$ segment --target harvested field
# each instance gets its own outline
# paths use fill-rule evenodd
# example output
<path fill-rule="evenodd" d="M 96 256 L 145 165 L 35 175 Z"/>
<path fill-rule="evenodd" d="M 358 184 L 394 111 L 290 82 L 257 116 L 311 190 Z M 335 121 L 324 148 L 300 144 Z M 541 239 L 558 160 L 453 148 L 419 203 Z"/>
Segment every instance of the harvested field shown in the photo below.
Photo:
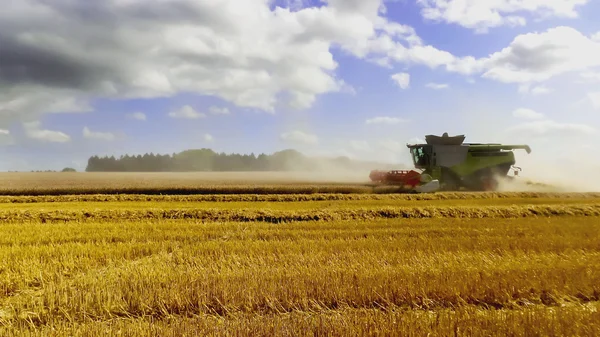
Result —
<path fill-rule="evenodd" d="M 292 331 L 303 326 L 317 332 L 337 335 L 377 327 L 383 332 L 414 333 L 429 329 L 442 335 L 451 334 L 456 326 L 463 326 L 465 331 L 520 332 L 536 327 L 535 332 L 598 332 L 598 304 L 600 293 L 600 217 L 552 216 L 538 218 L 488 219 L 379 219 L 360 221 L 293 222 L 286 224 L 223 222 L 200 222 L 192 220 L 160 220 L 97 222 L 70 221 L 50 224 L 39 221 L 15 222 L 1 226 L 0 257 L 3 280 L 0 286 L 3 334 L 36 329 L 48 331 L 52 328 L 91 333 L 102 328 L 122 328 L 149 332 L 151 322 L 164 332 L 241 332 L 251 328 L 253 333 L 266 335 L 284 327 Z M 420 317 L 429 317 L 415 326 L 398 322 L 416 321 Z M 203 317 L 210 317 L 204 324 L 196 325 Z"/>
<path fill-rule="evenodd" d="M 108 187 L 96 180 L 83 195 L 77 193 L 86 187 L 83 181 L 56 184 L 66 193 L 27 195 L 0 196 L 0 336 L 118 335 L 122 336 L 271 335 L 333 336 L 362 335 L 424 335 L 437 336 L 460 335 L 545 335 L 592 336 L 600 334 L 600 193 L 521 192 L 405 194 L 356 192 L 294 193 L 291 186 L 268 185 L 288 192 L 240 193 L 244 190 L 227 190 L 231 183 L 210 182 L 221 189 L 217 193 L 165 195 L 147 194 L 95 194 L 90 191 Z M 259 190 L 265 186 L 256 184 L 251 187 Z"/>
<path fill-rule="evenodd" d="M 74 191 L 68 191 L 72 194 L 61 195 L 7 196 L 0 196 L 0 204 L 33 203 L 61 203 L 84 202 L 88 203 L 93 202 L 146 202 L 199 203 L 216 202 L 220 203 L 229 202 L 299 202 L 322 201 L 375 201 L 384 200 L 393 201 L 395 206 L 399 202 L 425 201 L 430 202 L 445 200 L 456 202 L 466 201 L 471 202 L 479 202 L 476 200 L 502 199 L 509 203 L 532 203 L 549 201 L 563 203 L 600 201 L 600 193 L 563 193 L 541 192 L 444 192 L 425 194 L 389 193 L 385 194 L 351 193 L 323 193 L 301 194 L 210 194 L 176 195 L 112 194 L 74 194 Z"/>
<path fill-rule="evenodd" d="M 50 173 L 0 173 L 0 195 L 55 195 L 78 194 L 161 194 L 175 195 L 202 194 L 301 194 L 324 193 L 368 193 L 377 192 L 381 193 L 396 192 L 398 188 L 373 188 L 368 178 L 368 172 L 359 174 L 350 178 L 344 177 L 336 179 L 330 176 L 324 178 L 318 174 L 303 173 L 259 172 L 220 173 L 216 172 L 186 173 L 97 173 L 55 172 Z"/>

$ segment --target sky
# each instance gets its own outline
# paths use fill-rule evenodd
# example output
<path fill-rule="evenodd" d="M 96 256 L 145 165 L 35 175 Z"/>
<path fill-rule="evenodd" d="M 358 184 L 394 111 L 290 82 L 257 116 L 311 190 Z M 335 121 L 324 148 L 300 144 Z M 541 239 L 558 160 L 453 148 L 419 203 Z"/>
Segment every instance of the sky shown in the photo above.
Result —
<path fill-rule="evenodd" d="M 429 134 L 466 135 L 466 141 L 531 145 L 532 154 L 518 153 L 518 163 L 526 170 L 548 172 L 547 167 L 561 167 L 563 174 L 586 169 L 592 172 L 600 167 L 600 158 L 596 154 L 600 139 L 600 0 L 324 0 L 100 0 L 0 0 L 5 9 L 0 12 L 0 156 L 0 170 L 58 170 L 68 166 L 84 171 L 89 156 L 155 153 L 169 154 L 195 148 L 210 148 L 221 153 L 271 153 L 291 147 L 309 155 L 338 156 L 402 164 L 410 163 L 406 143 L 420 142 Z"/>

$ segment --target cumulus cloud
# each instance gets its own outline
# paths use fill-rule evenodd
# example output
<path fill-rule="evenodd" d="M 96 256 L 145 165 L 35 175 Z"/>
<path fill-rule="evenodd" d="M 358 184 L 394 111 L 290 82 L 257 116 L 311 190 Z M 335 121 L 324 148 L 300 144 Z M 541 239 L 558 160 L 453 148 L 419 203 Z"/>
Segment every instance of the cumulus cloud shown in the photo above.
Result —
<path fill-rule="evenodd" d="M 479 61 L 486 69 L 482 77 L 506 83 L 523 83 L 542 82 L 559 75 L 575 71 L 581 71 L 595 67 L 600 66 L 600 43 L 593 41 L 572 27 L 556 27 L 541 33 L 530 33 L 517 36 L 509 46 L 498 52 L 494 53 L 488 57 Z"/>
<path fill-rule="evenodd" d="M 520 1 L 504 0 L 491 1 L 473 0 L 416 0 L 422 8 L 421 13 L 424 18 L 436 22 L 443 22 L 455 24 L 472 29 L 479 33 L 486 33 L 491 28 L 502 26 L 516 27 L 526 25 L 527 20 L 522 14 L 529 13 L 540 19 L 549 18 L 574 18 L 578 16 L 577 10 L 589 2 L 589 0 L 524 0 Z"/>
<path fill-rule="evenodd" d="M 127 115 L 128 118 L 142 121 L 146 121 L 147 119 L 146 115 L 142 112 L 135 112 Z"/>
<path fill-rule="evenodd" d="M 540 32 L 521 34 L 515 37 L 508 46 L 485 57 L 463 56 L 459 57 L 431 46 L 425 45 L 417 39 L 406 46 L 388 39 L 378 38 L 365 45 L 362 53 L 355 53 L 358 55 L 367 54 L 367 58 L 376 60 L 377 64 L 388 66 L 395 62 L 409 65 L 414 64 L 423 65 L 433 69 L 444 67 L 447 71 L 467 76 L 480 75 L 484 78 L 504 83 L 513 83 L 535 85 L 529 92 L 537 95 L 548 93 L 548 89 L 538 84 L 557 76 L 573 72 L 589 72 L 600 66 L 600 43 L 571 27 L 560 26 Z M 395 75 L 395 82 L 402 88 L 407 88 L 411 78 L 403 72 Z"/>
<path fill-rule="evenodd" d="M 395 117 L 387 117 L 383 116 L 385 117 L 376 117 L 369 119 L 368 119 L 364 122 L 368 125 L 373 124 L 388 124 L 390 125 L 403 123 L 407 121 L 407 120 L 401 118 Z"/>
<path fill-rule="evenodd" d="M 426 83 L 426 87 L 437 90 L 445 89 L 449 88 L 449 85 L 447 84 L 432 83 L 428 83 L 427 85 Z"/>
<path fill-rule="evenodd" d="M 380 0 L 343 1 L 330 0 L 323 7 L 305 7 L 308 2 L 296 0 L 288 1 L 289 8 L 271 8 L 271 1 L 263 0 L 236 1 L 182 0 L 167 2 L 161 0 L 95 1 L 57 1 L 23 0 L 10 3 L 10 7 L 0 12 L 0 88 L 0 111 L 15 111 L 15 119 L 27 114 L 29 120 L 49 111 L 66 112 L 90 111 L 89 102 L 100 97 L 120 99 L 167 97 L 183 92 L 215 96 L 241 106 L 273 112 L 281 97 L 289 97 L 288 105 L 297 108 L 309 108 L 320 94 L 348 91 L 349 86 L 334 73 L 338 65 L 329 49 L 335 45 L 359 58 L 391 58 L 429 66 L 444 63 L 436 58 L 448 58 L 449 54 L 423 44 L 412 27 L 391 22 L 384 17 L 385 7 Z"/>
<path fill-rule="evenodd" d="M 396 85 L 402 89 L 406 89 L 409 87 L 410 83 L 410 74 L 406 73 L 397 73 L 392 75 L 391 74 L 391 78 L 395 83 Z"/>
<path fill-rule="evenodd" d="M 183 119 L 197 119 L 206 117 L 206 114 L 198 112 L 194 108 L 189 105 L 186 105 L 177 110 L 169 111 L 168 116 L 172 118 Z"/>
<path fill-rule="evenodd" d="M 172 3 L 159 0 L 104 1 L 100 2 L 70 1 L 45 2 L 42 6 L 38 0 L 25 0 L 11 3 L 10 10 L 0 12 L 0 57 L 3 61 L 0 68 L 0 112 L 13 111 L 12 120 L 24 114 L 33 115 L 51 111 L 64 112 L 90 111 L 89 100 L 103 97 L 121 99 L 167 97 L 183 92 L 215 96 L 239 106 L 273 112 L 283 98 L 289 106 L 302 109 L 312 106 L 319 95 L 334 92 L 353 92 L 352 88 L 336 75 L 338 65 L 330 51 L 333 45 L 358 58 L 388 66 L 393 62 L 434 68 L 445 66 L 447 70 L 469 75 L 488 70 L 486 76 L 496 79 L 510 77 L 506 70 L 515 69 L 511 57 L 502 55 L 514 51 L 518 62 L 519 50 L 512 46 L 488 60 L 470 56 L 458 57 L 423 42 L 412 27 L 391 21 L 385 17 L 386 8 L 381 0 L 326 0 L 326 6 L 308 7 L 307 1 L 288 1 L 287 8 L 271 8 L 271 2 L 266 0 L 235 1 L 181 0 Z M 409 88 L 410 76 L 403 72 L 393 76 L 400 88 Z M 553 41 L 556 36 L 548 36 L 544 41 Z M 590 61 L 599 59 L 590 55 Z"/>
<path fill-rule="evenodd" d="M 63 132 L 44 129 L 41 129 L 41 122 L 37 121 L 23 123 L 25 133 L 27 137 L 32 139 L 44 142 L 65 143 L 70 141 L 71 137 Z"/>
<path fill-rule="evenodd" d="M 294 130 L 294 131 L 282 133 L 280 136 L 280 139 L 287 142 L 313 145 L 318 143 L 318 138 L 316 135 L 303 132 L 298 130 Z"/>
<path fill-rule="evenodd" d="M 0 127 L 7 126 L 15 121 L 31 122 L 37 120 L 44 113 L 69 113 L 88 112 L 93 110 L 87 101 L 87 96 L 74 90 L 70 90 L 59 88 L 49 87 L 37 84 L 21 85 L 15 85 L 5 82 L 7 76 L 5 74 L 9 72 L 19 73 L 19 68 L 11 68 L 5 63 L 5 59 L 2 54 L 7 49 L 2 43 L 2 13 L 0 13 L 0 45 L 3 45 L 0 49 L 0 86 Z M 20 72 L 28 73 L 24 69 Z"/>
<path fill-rule="evenodd" d="M 596 133 L 596 129 L 588 125 L 571 123 L 561 123 L 550 120 L 541 120 L 537 121 L 526 122 L 512 127 L 507 131 L 514 133 L 521 133 L 533 136 L 553 136 L 551 137 L 566 136 L 589 135 Z"/>
<path fill-rule="evenodd" d="M 104 132 L 92 131 L 86 126 L 85 128 L 84 126 L 82 133 L 84 138 L 89 139 L 99 140 L 110 141 L 114 140 L 116 138 L 115 135 L 109 132 Z"/>
<path fill-rule="evenodd" d="M 560 26 L 541 32 L 526 33 L 516 36 L 508 46 L 485 57 L 477 58 L 470 56 L 458 57 L 430 46 L 424 46 L 417 44 L 409 48 L 392 44 L 376 51 L 385 54 L 381 57 L 388 62 L 394 61 L 398 62 L 423 64 L 433 69 L 442 66 L 449 72 L 457 73 L 467 76 L 479 75 L 484 78 L 504 83 L 516 83 L 522 85 L 520 91 L 539 95 L 547 93 L 549 89 L 539 84 L 557 76 L 577 71 L 590 78 L 595 78 L 593 70 L 600 66 L 600 42 L 594 40 L 571 27 Z"/>
<path fill-rule="evenodd" d="M 212 106 L 209 108 L 209 112 L 212 114 L 217 115 L 226 115 L 230 114 L 230 112 L 228 108 L 222 108 L 214 106 Z"/>
<path fill-rule="evenodd" d="M 283 103 L 296 108 L 308 108 L 314 104 L 319 95 L 336 92 L 352 92 L 351 87 L 336 75 L 338 65 L 330 49 L 334 46 L 357 58 L 385 66 L 401 63 L 407 66 L 417 65 L 472 76 L 479 74 L 486 78 L 507 83 L 523 83 L 541 82 L 563 73 L 591 71 L 600 64 L 600 43 L 595 36 L 587 36 L 570 27 L 558 27 L 542 32 L 519 35 L 505 48 L 486 57 L 458 56 L 425 43 L 412 27 L 391 21 L 385 17 L 386 7 L 381 0 L 327 0 L 325 6 L 309 7 L 310 1 L 288 0 L 285 8 L 272 8 L 272 1 L 262 0 L 181 0 L 168 2 L 161 0 L 56 1 L 22 0 L 10 2 L 9 9 L 0 12 L 0 127 L 5 128 L 13 122 L 37 120 L 41 113 L 70 113 L 91 111 L 90 102 L 99 98 L 120 99 L 170 97 L 182 92 L 213 96 L 240 106 L 272 112 Z M 538 13 L 544 10 L 552 16 L 572 17 L 579 5 L 587 0 L 518 1 L 465 1 L 462 9 L 455 0 L 420 0 L 431 19 L 459 22 L 465 14 L 475 20 L 470 25 L 474 27 L 498 14 L 504 19 L 520 12 Z M 172 117 L 199 118 L 206 116 L 191 107 L 170 112 Z M 411 85 L 409 73 L 397 73 L 392 78 L 399 87 L 406 89 Z"/>
<path fill-rule="evenodd" d="M 207 133 L 206 135 L 205 133 L 203 137 L 206 142 L 212 142 L 214 141 L 214 137 L 211 135 Z"/>
<path fill-rule="evenodd" d="M 519 108 L 513 111 L 513 116 L 517 118 L 524 119 L 540 119 L 544 118 L 544 114 L 535 111 L 531 109 L 525 108 Z"/>

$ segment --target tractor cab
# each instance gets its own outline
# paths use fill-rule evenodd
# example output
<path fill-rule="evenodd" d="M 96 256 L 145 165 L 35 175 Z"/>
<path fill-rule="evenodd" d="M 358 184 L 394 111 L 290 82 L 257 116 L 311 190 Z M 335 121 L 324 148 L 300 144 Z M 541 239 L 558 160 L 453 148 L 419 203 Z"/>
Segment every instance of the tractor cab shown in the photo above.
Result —
<path fill-rule="evenodd" d="M 426 169 L 431 166 L 432 152 L 432 145 L 412 145 L 409 146 L 411 154 L 413 161 L 414 167 L 420 169 Z"/>

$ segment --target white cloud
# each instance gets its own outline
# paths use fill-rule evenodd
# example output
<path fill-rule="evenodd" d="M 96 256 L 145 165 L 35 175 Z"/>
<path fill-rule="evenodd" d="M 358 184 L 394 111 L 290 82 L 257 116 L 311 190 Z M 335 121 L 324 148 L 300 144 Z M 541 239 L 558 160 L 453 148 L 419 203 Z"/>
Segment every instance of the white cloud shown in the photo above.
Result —
<path fill-rule="evenodd" d="M 529 13 L 540 19 L 556 17 L 561 18 L 574 18 L 578 16 L 577 9 L 590 1 L 588 0 L 523 0 L 519 1 L 505 0 L 494 0 L 490 1 L 478 0 L 416 0 L 422 8 L 421 13 L 424 18 L 432 21 L 456 24 L 472 29 L 479 33 L 486 33 L 491 28 L 502 26 L 516 27 L 526 25 L 527 20 L 522 14 Z"/>
<path fill-rule="evenodd" d="M 525 108 L 519 108 L 513 111 L 513 116 L 517 118 L 524 119 L 540 119 L 544 118 L 544 114 L 535 111 L 531 109 Z"/>
<path fill-rule="evenodd" d="M 560 26 L 543 31 L 517 35 L 508 46 L 486 57 L 478 58 L 471 56 L 458 57 L 450 53 L 422 43 L 418 37 L 402 43 L 388 35 L 382 34 L 376 38 L 369 39 L 358 47 L 349 49 L 355 56 L 365 58 L 380 65 L 391 67 L 393 62 L 409 65 L 423 65 L 433 69 L 444 66 L 447 71 L 469 76 L 479 74 L 484 78 L 505 83 L 516 83 L 529 85 L 544 82 L 554 77 L 572 72 L 580 72 L 589 71 L 600 66 L 600 42 L 594 41 L 589 37 L 570 27 Z M 406 73 L 396 73 L 392 78 L 400 88 L 408 89 L 410 82 L 410 76 Z M 540 85 L 532 88 L 530 93 L 537 95 L 545 94 L 550 92 L 548 88 Z"/>
<path fill-rule="evenodd" d="M 479 74 L 484 78 L 504 83 L 516 83 L 524 85 L 520 88 L 520 92 L 527 92 L 538 95 L 549 93 L 551 90 L 541 84 L 530 89 L 533 84 L 544 82 L 554 77 L 573 72 L 579 72 L 588 77 L 595 77 L 591 71 L 595 68 L 600 66 L 600 42 L 594 41 L 589 37 L 570 27 L 560 26 L 541 32 L 536 32 L 518 35 L 513 40 L 507 47 L 486 57 L 478 58 L 471 56 L 457 57 L 447 52 L 439 50 L 433 47 L 416 44 L 407 48 L 399 44 L 391 43 L 382 47 L 369 49 L 370 52 L 384 54 L 376 59 L 382 63 L 399 62 L 419 64 L 427 66 L 433 69 L 441 66 L 445 67 L 447 71 L 469 76 Z M 401 87 L 407 87 L 409 82 L 409 76 L 397 75 Z"/>
<path fill-rule="evenodd" d="M 23 85 L 11 85 L 3 82 L 7 79 L 4 73 L 0 78 L 0 127 L 9 125 L 14 121 L 18 121 L 25 122 L 38 119 L 44 113 L 70 113 L 89 112 L 94 110 L 89 104 L 85 95 L 72 90 L 44 86 L 35 84 Z M 6 74 L 15 73 L 15 68 L 11 68 Z M 0 13 L 0 31 L 2 31 L 1 21 L 2 13 Z M 0 74 L 3 66 L 0 61 Z M 2 49 L 0 49 L 0 58 L 2 58 Z M 0 35 L 0 45 L 2 40 Z"/>
<path fill-rule="evenodd" d="M 9 118 L 20 118 L 25 110 L 38 114 L 52 110 L 83 111 L 91 99 L 106 97 L 113 99 L 169 97 L 181 92 L 215 96 L 242 107 L 253 108 L 273 113 L 281 102 L 298 109 L 312 107 L 319 95 L 335 92 L 354 94 L 353 88 L 335 75 L 338 64 L 330 51 L 333 45 L 359 58 L 384 65 L 396 62 L 433 68 L 445 66 L 452 71 L 469 74 L 482 70 L 482 63 L 472 57 L 456 58 L 450 53 L 423 43 L 412 27 L 391 21 L 381 15 L 387 11 L 381 0 L 327 0 L 327 6 L 306 8 L 307 1 L 289 0 L 286 8 L 271 9 L 267 0 L 222 0 L 218 2 L 185 0 L 169 3 L 159 0 L 138 0 L 94 2 L 92 11 L 79 1 L 49 2 L 40 8 L 35 0 L 23 0 L 11 5 L 11 10 L 0 13 L 0 31 L 7 32 L 0 40 L 5 55 L 28 55 L 12 62 L 23 72 L 11 72 L 10 87 L 0 93 L 0 110 L 8 110 L 15 99 L 24 101 Z M 407 75 L 397 75 L 396 84 L 407 89 L 410 80 Z M 52 108 L 49 103 L 63 101 L 64 108 Z M 36 23 L 25 27 L 23 20 Z M 117 29 L 114 22 L 121 22 Z M 94 46 L 92 53 L 87 46 Z"/>
<path fill-rule="evenodd" d="M 189 105 L 186 105 L 181 108 L 177 110 L 172 111 L 168 113 L 168 116 L 172 118 L 185 119 L 197 119 L 206 117 L 206 114 L 198 112 L 194 108 Z"/>
<path fill-rule="evenodd" d="M 534 95 L 535 96 L 548 94 L 554 91 L 554 90 L 543 85 L 533 86 L 533 87 L 529 84 L 523 84 L 519 86 L 519 93 L 528 94 Z"/>
<path fill-rule="evenodd" d="M 53 1 L 40 6 L 36 0 L 24 0 L 11 3 L 10 11 L 0 11 L 0 60 L 11 60 L 0 63 L 0 129 L 17 120 L 35 120 L 41 113 L 91 111 L 90 102 L 103 97 L 114 99 L 170 97 L 182 92 L 213 96 L 240 106 L 272 112 L 283 103 L 298 108 L 309 108 L 322 94 L 352 91 L 336 74 L 338 65 L 330 49 L 335 46 L 360 59 L 388 66 L 394 63 L 402 63 L 407 66 L 420 65 L 434 69 L 444 66 L 448 71 L 466 75 L 482 74 L 485 78 L 510 83 L 542 82 L 554 76 L 573 71 L 591 71 L 600 64 L 600 43 L 572 28 L 560 27 L 543 32 L 520 35 L 506 48 L 484 58 L 458 57 L 423 42 L 412 27 L 391 21 L 380 15 L 386 12 L 381 0 L 329 0 L 324 7 L 306 7 L 308 1 L 290 0 L 288 9 L 271 9 L 267 0 L 177 1 L 148 0 L 104 1 L 88 4 L 81 1 Z M 458 5 L 456 0 L 421 1 L 423 6 L 440 9 L 439 19 L 461 21 L 465 15 L 474 20 L 469 25 L 476 27 L 491 20 L 496 13 L 504 20 L 521 12 L 538 13 L 543 8 L 553 16 L 568 15 L 584 0 L 574 0 L 568 5 L 565 0 L 536 1 L 528 0 L 509 2 L 516 9 L 503 7 L 508 1 L 464 1 L 465 8 L 442 8 L 444 3 Z M 171 117 L 196 118 L 207 116 L 190 107 L 171 112 Z M 402 89 L 411 85 L 409 73 L 397 73 L 393 81 Z M 117 29 L 113 22 L 120 22 Z"/>
<path fill-rule="evenodd" d="M 272 2 L 265 0 L 227 0 L 215 1 L 179 0 L 173 3 L 159 0 L 100 1 L 92 5 L 79 1 L 48 2 L 41 6 L 37 0 L 23 0 L 11 4 L 10 10 L 0 12 L 1 45 L 0 59 L 11 61 L 0 64 L 0 73 L 11 75 L 2 79 L 9 87 L 0 98 L 0 110 L 8 109 L 5 105 L 16 99 L 22 100 L 26 106 L 19 109 L 18 114 L 30 109 L 32 114 L 47 112 L 52 102 L 64 101 L 68 109 L 80 111 L 93 98 L 148 98 L 173 96 L 181 92 L 215 96 L 240 106 L 273 112 L 282 97 L 289 97 L 288 105 L 297 108 L 309 108 L 316 100 L 317 96 L 333 92 L 353 92 L 334 72 L 338 65 L 329 49 L 335 45 L 361 58 L 370 58 L 370 54 L 379 50 L 401 52 L 402 43 L 418 47 L 406 60 L 413 62 L 439 63 L 429 59 L 436 49 L 420 46 L 421 42 L 412 27 L 391 22 L 379 15 L 386 11 L 380 0 L 347 1 L 329 0 L 327 6 L 306 8 L 308 1 L 288 0 L 288 8 L 271 8 Z"/>
<path fill-rule="evenodd" d="M 600 42 L 600 31 L 593 34 L 592 34 L 591 38 L 593 41 Z"/>
<path fill-rule="evenodd" d="M 128 118 L 142 121 L 146 121 L 147 119 L 146 115 L 144 113 L 140 112 L 133 112 L 135 113 L 127 114 Z"/>
<path fill-rule="evenodd" d="M 212 142 L 214 141 L 214 137 L 212 135 L 208 134 L 204 134 L 204 137 L 203 137 L 206 142 Z"/>
<path fill-rule="evenodd" d="M 307 144 L 313 145 L 318 143 L 318 138 L 316 135 L 307 133 L 300 131 L 296 130 L 289 132 L 283 133 L 280 135 L 280 139 L 285 141 L 287 142 Z"/>
<path fill-rule="evenodd" d="M 115 139 L 115 135 L 109 132 L 96 132 L 92 131 L 86 126 L 85 128 L 84 126 L 82 133 L 84 137 L 84 138 L 89 139 L 102 140 L 107 141 L 111 141 Z"/>
<path fill-rule="evenodd" d="M 449 85 L 447 84 L 429 83 L 425 85 L 427 86 L 426 87 L 433 89 L 439 90 L 441 89 L 445 89 L 449 88 Z"/>
<path fill-rule="evenodd" d="M 390 125 L 403 123 L 408 121 L 406 120 L 401 118 L 395 117 L 387 117 L 383 116 L 385 117 L 377 117 L 369 119 L 368 119 L 364 122 L 368 125 L 373 124 L 390 124 Z"/>
<path fill-rule="evenodd" d="M 0 145 L 10 145 L 14 144 L 14 141 L 12 136 L 9 130 L 4 129 L 0 129 Z"/>
<path fill-rule="evenodd" d="M 396 84 L 398 86 L 402 89 L 406 89 L 409 87 L 410 81 L 410 74 L 406 73 L 397 73 L 392 75 L 391 74 L 391 78 Z"/>
<path fill-rule="evenodd" d="M 536 86 L 531 89 L 531 94 L 536 95 L 543 95 L 548 94 L 554 91 L 554 90 L 545 86 Z"/>
<path fill-rule="evenodd" d="M 27 122 L 23 123 L 24 128 L 26 136 L 33 139 L 45 142 L 67 143 L 71 140 L 70 136 L 62 132 L 44 129 L 41 129 L 41 123 L 38 121 L 34 121 L 32 122 Z"/>
<path fill-rule="evenodd" d="M 208 111 L 212 114 L 217 115 L 226 115 L 230 114 L 230 112 L 228 108 L 224 107 L 225 108 L 220 108 L 215 106 L 211 106 Z"/>
<path fill-rule="evenodd" d="M 595 109 L 600 109 L 600 91 L 596 92 L 591 92 L 587 94 L 588 97 L 592 105 Z"/>
<path fill-rule="evenodd" d="M 555 137 L 564 136 L 587 135 L 595 134 L 596 129 L 588 125 L 568 123 L 561 123 L 550 120 L 542 120 L 536 121 L 528 122 L 509 128 L 509 132 L 526 134 L 530 136 L 550 136 Z"/>
<path fill-rule="evenodd" d="M 522 83 L 543 82 L 555 76 L 574 71 L 582 71 L 600 65 L 600 43 L 593 41 L 573 28 L 567 27 L 556 27 L 541 33 L 530 33 L 517 36 L 509 46 L 500 51 L 495 53 L 484 59 L 479 60 L 486 70 L 482 77 L 506 83 Z"/>

